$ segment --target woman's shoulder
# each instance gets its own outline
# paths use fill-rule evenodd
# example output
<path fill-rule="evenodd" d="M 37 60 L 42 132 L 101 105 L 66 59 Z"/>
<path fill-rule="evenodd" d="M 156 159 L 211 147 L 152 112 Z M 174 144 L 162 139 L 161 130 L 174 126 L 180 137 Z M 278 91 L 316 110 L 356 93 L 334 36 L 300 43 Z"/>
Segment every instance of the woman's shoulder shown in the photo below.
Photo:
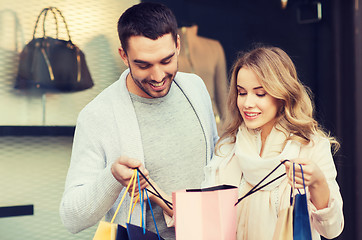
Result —
<path fill-rule="evenodd" d="M 330 142 L 328 138 L 319 134 L 314 134 L 310 137 L 310 141 L 307 145 L 307 146 L 312 147 L 320 146 L 321 145 L 326 145 L 330 146 Z"/>
<path fill-rule="evenodd" d="M 315 135 L 311 136 L 310 141 L 309 143 L 301 146 L 301 156 L 307 157 L 311 158 L 313 155 L 313 158 L 319 158 L 316 156 L 326 156 L 326 155 L 330 156 L 331 154 L 331 144 L 328 138 L 317 134 L 313 134 Z"/>
<path fill-rule="evenodd" d="M 225 138 L 220 138 L 219 141 L 218 141 L 215 149 L 216 155 L 221 156 L 229 155 L 232 150 L 234 149 L 235 143 L 235 138 L 230 136 Z"/>

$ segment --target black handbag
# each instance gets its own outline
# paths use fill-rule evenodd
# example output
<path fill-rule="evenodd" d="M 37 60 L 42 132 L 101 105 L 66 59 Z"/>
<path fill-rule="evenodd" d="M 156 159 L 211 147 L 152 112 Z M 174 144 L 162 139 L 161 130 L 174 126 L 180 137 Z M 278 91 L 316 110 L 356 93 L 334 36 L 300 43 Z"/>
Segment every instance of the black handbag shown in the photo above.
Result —
<path fill-rule="evenodd" d="M 21 89 L 39 88 L 41 89 L 70 92 L 71 91 L 79 91 L 91 88 L 94 84 L 87 66 L 83 52 L 72 42 L 66 21 L 60 10 L 55 7 L 49 7 L 43 9 L 38 16 L 34 29 L 33 38 L 24 48 L 20 55 L 18 71 L 14 88 Z M 56 28 L 56 39 L 46 35 L 45 22 L 49 11 L 54 16 Z M 63 40 L 58 38 L 58 22 L 57 13 L 63 20 L 66 30 L 68 36 L 68 40 Z M 37 29 L 41 16 L 43 16 L 43 36 L 40 38 L 35 38 Z"/>

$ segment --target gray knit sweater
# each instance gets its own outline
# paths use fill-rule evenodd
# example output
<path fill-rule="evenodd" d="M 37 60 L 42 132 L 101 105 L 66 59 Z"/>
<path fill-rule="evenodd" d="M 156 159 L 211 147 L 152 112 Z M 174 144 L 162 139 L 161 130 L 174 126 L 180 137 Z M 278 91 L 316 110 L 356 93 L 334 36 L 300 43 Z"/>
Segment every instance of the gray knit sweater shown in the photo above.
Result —
<path fill-rule="evenodd" d="M 126 84 L 126 76 L 130 73 L 128 69 L 122 73 L 120 79 L 104 90 L 80 112 L 77 122 L 70 165 L 65 185 L 65 189 L 60 206 L 60 215 L 63 223 L 70 232 L 76 233 L 96 224 L 105 216 L 105 221 L 110 221 L 120 200 L 124 188 L 112 175 L 110 168 L 114 161 L 123 155 L 144 161 L 144 156 L 140 132 L 136 116 Z M 178 72 L 175 78 L 175 83 L 179 85 L 195 110 L 200 121 L 206 137 L 207 160 L 211 159 L 214 149 L 214 145 L 218 138 L 210 98 L 202 79 L 193 74 Z M 116 218 L 115 223 L 124 224 L 126 220 L 129 200 L 128 195 Z M 132 223 L 140 226 L 139 217 L 134 217 Z M 132 215 L 139 216 L 140 209 L 138 205 Z"/>

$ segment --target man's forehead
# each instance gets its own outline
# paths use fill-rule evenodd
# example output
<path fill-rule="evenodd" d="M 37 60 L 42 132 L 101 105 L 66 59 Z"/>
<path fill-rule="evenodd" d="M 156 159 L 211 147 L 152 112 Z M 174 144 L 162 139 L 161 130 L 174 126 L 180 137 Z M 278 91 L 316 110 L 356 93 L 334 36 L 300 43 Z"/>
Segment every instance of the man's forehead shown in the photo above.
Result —
<path fill-rule="evenodd" d="M 133 36 L 129 38 L 127 53 L 128 56 L 132 61 L 137 59 L 138 60 L 147 62 L 152 61 L 160 61 L 165 58 L 166 58 L 170 55 L 175 54 L 176 46 L 172 37 L 171 34 L 166 34 L 161 37 L 155 40 L 142 36 Z"/>

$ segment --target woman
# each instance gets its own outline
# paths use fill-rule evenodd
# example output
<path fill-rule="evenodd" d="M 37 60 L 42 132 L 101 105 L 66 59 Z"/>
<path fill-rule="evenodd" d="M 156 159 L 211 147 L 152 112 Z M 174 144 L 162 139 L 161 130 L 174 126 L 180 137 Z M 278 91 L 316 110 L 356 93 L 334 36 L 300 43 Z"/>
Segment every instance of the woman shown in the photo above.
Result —
<path fill-rule="evenodd" d="M 243 196 L 247 192 L 285 159 L 292 160 L 279 167 L 269 180 L 287 172 L 287 175 L 244 199 L 238 205 L 238 218 L 237 239 L 272 239 L 274 232 L 279 212 L 289 206 L 292 177 L 292 162 L 302 164 L 308 200 L 308 206 L 313 240 L 320 239 L 320 235 L 330 239 L 339 235 L 343 229 L 344 221 L 342 209 L 342 200 L 336 180 L 336 171 L 332 156 L 331 145 L 336 152 L 340 146 L 337 141 L 324 132 L 313 117 L 314 107 L 311 100 L 309 91 L 298 79 L 294 64 L 284 51 L 275 47 L 261 47 L 253 50 L 239 57 L 233 67 L 228 98 L 228 114 L 225 131 L 216 146 L 216 151 L 213 159 L 205 169 L 205 179 L 204 186 L 223 184 L 231 184 L 239 187 L 239 196 Z M 295 176 L 296 188 L 303 188 L 300 166 L 295 168 Z"/>

